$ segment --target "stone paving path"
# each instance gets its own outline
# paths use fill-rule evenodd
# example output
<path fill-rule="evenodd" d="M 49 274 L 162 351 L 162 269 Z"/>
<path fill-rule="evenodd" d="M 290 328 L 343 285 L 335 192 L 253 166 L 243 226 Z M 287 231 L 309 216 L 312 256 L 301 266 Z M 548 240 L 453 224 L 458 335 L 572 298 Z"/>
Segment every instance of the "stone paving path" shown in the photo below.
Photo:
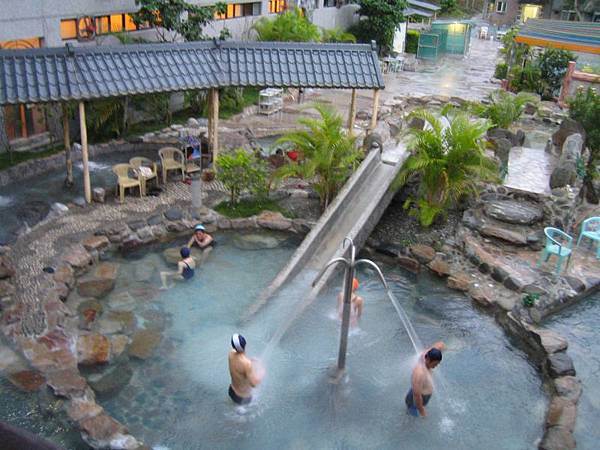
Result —
<path fill-rule="evenodd" d="M 544 150 L 539 148 L 519 147 L 513 147 L 509 154 L 508 173 L 503 185 L 508 187 L 534 193 L 543 194 L 550 194 L 549 180 L 555 163 L 555 158 Z"/>

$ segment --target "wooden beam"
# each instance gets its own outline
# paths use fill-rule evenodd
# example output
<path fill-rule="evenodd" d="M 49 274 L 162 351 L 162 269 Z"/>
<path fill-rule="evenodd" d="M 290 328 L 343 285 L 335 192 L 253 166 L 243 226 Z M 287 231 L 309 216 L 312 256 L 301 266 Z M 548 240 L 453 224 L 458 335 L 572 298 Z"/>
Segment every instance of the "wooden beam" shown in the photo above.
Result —
<path fill-rule="evenodd" d="M 62 115 L 63 135 L 65 151 L 66 165 L 66 178 L 65 183 L 69 186 L 73 186 L 73 167 L 71 153 L 70 130 L 68 111 L 67 107 L 64 102 L 62 105 Z"/>
<path fill-rule="evenodd" d="M 218 154 L 218 132 L 219 110 L 219 94 L 218 89 L 212 87 L 209 91 L 209 106 L 208 129 L 209 150 L 212 152 L 213 158 L 213 164 L 215 164 Z"/>
<path fill-rule="evenodd" d="M 85 111 L 85 107 L 84 102 L 79 102 L 79 112 L 80 126 L 81 138 L 82 154 L 83 172 L 84 194 L 87 203 L 91 203 L 91 187 L 89 170 L 88 155 L 88 150 L 87 133 Z"/>
<path fill-rule="evenodd" d="M 379 106 L 379 101 L 380 91 L 381 90 L 378 89 L 374 90 L 373 101 L 372 113 L 371 122 L 369 129 L 369 133 L 374 131 L 373 130 L 375 129 L 377 122 L 377 118 Z"/>
<path fill-rule="evenodd" d="M 354 132 L 353 128 L 354 128 L 355 119 L 356 111 L 356 89 L 352 89 L 351 99 L 350 110 L 349 112 L 347 125 L 348 129 L 349 135 L 352 136 Z"/>

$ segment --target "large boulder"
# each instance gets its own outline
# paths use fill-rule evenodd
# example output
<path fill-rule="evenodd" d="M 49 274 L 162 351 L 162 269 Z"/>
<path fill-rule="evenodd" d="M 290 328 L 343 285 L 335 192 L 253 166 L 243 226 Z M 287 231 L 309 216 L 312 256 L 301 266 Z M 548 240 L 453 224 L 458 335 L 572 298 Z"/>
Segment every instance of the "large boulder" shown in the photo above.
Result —
<path fill-rule="evenodd" d="M 111 347 L 109 339 L 105 336 L 98 334 L 92 334 L 88 335 L 79 336 L 77 343 L 78 364 L 87 365 L 103 364 L 108 362 L 110 358 L 110 349 Z"/>
<path fill-rule="evenodd" d="M 291 220 L 285 217 L 279 212 L 264 211 L 257 217 L 257 221 L 258 225 L 264 228 L 283 231 L 291 228 L 292 224 Z"/>
<path fill-rule="evenodd" d="M 108 368 L 101 373 L 98 373 L 88 376 L 88 383 L 99 396 L 107 396 L 115 394 L 128 384 L 133 374 L 133 372 L 129 364 L 126 361 Z"/>
<path fill-rule="evenodd" d="M 513 146 L 512 142 L 506 138 L 490 138 L 494 145 L 494 153 L 497 158 L 505 165 L 509 164 L 508 163 L 510 151 Z"/>
<path fill-rule="evenodd" d="M 576 375 L 572 359 L 563 351 L 549 355 L 546 362 L 546 367 L 550 376 L 553 378 L 557 378 L 565 376 L 572 376 Z"/>
<path fill-rule="evenodd" d="M 560 163 L 553 171 L 550 178 L 549 185 L 551 189 L 561 188 L 568 185 L 573 186 L 577 178 L 577 173 L 576 164 L 571 161 L 565 161 L 564 163 Z"/>
<path fill-rule="evenodd" d="M 144 360 L 151 356 L 160 343 L 162 337 L 160 332 L 158 330 L 148 329 L 144 329 L 137 332 L 133 336 L 132 341 L 128 349 L 129 356 Z"/>
<path fill-rule="evenodd" d="M 484 211 L 487 216 L 500 221 L 513 224 L 530 225 L 542 220 L 544 215 L 542 209 L 534 204 L 513 200 L 495 200 L 484 203 Z"/>
<path fill-rule="evenodd" d="M 554 381 L 554 385 L 557 393 L 559 396 L 564 397 L 570 400 L 575 403 L 578 401 L 581 395 L 582 391 L 581 381 L 573 376 L 567 376 L 563 377 L 557 378 Z"/>
<path fill-rule="evenodd" d="M 240 249 L 245 250 L 251 250 L 270 249 L 278 247 L 280 245 L 280 241 L 276 237 L 260 234 L 247 234 L 243 235 L 238 235 L 234 236 L 233 242 L 234 246 Z"/>
<path fill-rule="evenodd" d="M 567 429 L 563 427 L 552 427 L 547 429 L 543 438 L 538 448 L 540 450 L 570 450 L 576 448 L 576 442 L 572 433 Z"/>
<path fill-rule="evenodd" d="M 559 128 L 552 136 L 552 143 L 559 148 L 562 148 L 563 144 L 567 138 L 569 136 L 576 133 L 580 134 L 581 136 L 585 136 L 585 131 L 581 125 L 573 119 L 569 118 L 564 118 Z"/>
<path fill-rule="evenodd" d="M 581 134 L 573 134 L 567 137 L 562 147 L 561 160 L 564 160 L 576 162 L 581 156 L 583 148 L 584 142 Z"/>
<path fill-rule="evenodd" d="M 435 258 L 436 254 L 435 250 L 431 247 L 426 245 L 420 244 L 412 244 L 409 249 L 410 253 L 422 264 L 426 264 L 430 262 Z"/>
<path fill-rule="evenodd" d="M 485 224 L 479 228 L 479 232 L 484 236 L 497 238 L 516 245 L 527 245 L 527 239 L 525 235 L 521 232 L 499 226 L 489 224 Z"/>
<path fill-rule="evenodd" d="M 114 289 L 118 272 L 119 265 L 114 263 L 102 262 L 90 273 L 81 278 L 78 283 L 78 293 L 84 297 L 89 297 L 100 298 L 104 296 Z"/>
<path fill-rule="evenodd" d="M 0 279 L 10 278 L 11 277 L 15 275 L 15 271 L 11 264 L 6 260 L 4 256 L 0 256 Z"/>

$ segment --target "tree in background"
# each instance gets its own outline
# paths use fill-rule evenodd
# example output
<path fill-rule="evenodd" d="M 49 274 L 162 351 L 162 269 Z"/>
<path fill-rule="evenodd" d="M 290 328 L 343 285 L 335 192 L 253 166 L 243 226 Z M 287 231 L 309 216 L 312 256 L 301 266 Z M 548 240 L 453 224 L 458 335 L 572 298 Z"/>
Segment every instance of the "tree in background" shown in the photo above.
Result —
<path fill-rule="evenodd" d="M 378 43 L 380 54 L 387 54 L 392 50 L 394 34 L 396 29 L 400 23 L 404 22 L 403 10 L 407 7 L 406 0 L 358 0 L 359 8 L 358 13 L 361 19 L 348 30 L 355 36 L 359 42 L 369 43 L 374 40 Z"/>
<path fill-rule="evenodd" d="M 149 24 L 156 27 L 159 39 L 164 42 L 175 42 L 180 35 L 185 41 L 195 41 L 207 39 L 202 30 L 215 18 L 215 13 L 226 13 L 226 4 L 221 2 L 208 6 L 200 6 L 189 3 L 184 0 L 136 0 L 135 4 L 140 6 L 138 12 L 132 14 L 134 22 L 138 25 Z M 229 33 L 225 28 L 220 38 L 228 37 Z"/>
<path fill-rule="evenodd" d="M 411 153 L 393 184 L 393 188 L 397 189 L 403 186 L 412 176 L 418 176 L 420 183 L 416 198 L 409 198 L 405 204 L 405 209 L 414 206 L 412 213 L 418 216 L 422 226 L 428 226 L 449 207 L 454 205 L 463 198 L 477 193 L 476 183 L 480 180 L 496 181 L 498 177 L 498 169 L 493 161 L 485 155 L 483 138 L 490 125 L 487 121 L 471 121 L 466 113 L 460 112 L 452 116 L 445 116 L 450 126 L 444 127 L 442 120 L 426 110 L 418 110 L 408 115 L 423 120 L 430 125 L 424 129 L 409 129 L 409 146 Z"/>
<path fill-rule="evenodd" d="M 567 73 L 569 61 L 574 61 L 577 59 L 575 55 L 569 51 L 560 49 L 548 48 L 540 55 L 536 62 L 540 70 L 541 80 L 543 80 L 543 91 L 539 93 L 548 98 L 552 98 L 556 95 L 560 89 L 564 75 Z"/>
<path fill-rule="evenodd" d="M 320 32 L 318 27 L 312 23 L 304 16 L 299 8 L 295 8 L 278 15 L 274 18 L 270 18 L 264 17 L 258 20 L 252 27 L 257 35 L 257 40 L 262 41 L 304 42 L 315 42 L 320 41 Z"/>
<path fill-rule="evenodd" d="M 598 177 L 598 166 L 600 163 L 600 96 L 595 89 L 589 88 L 587 90 L 579 89 L 576 93 L 575 97 L 569 102 L 569 116 L 582 125 L 586 133 L 585 140 L 585 144 L 589 148 L 590 154 L 587 165 L 583 188 L 581 194 L 585 196 L 590 203 L 598 204 L 598 194 L 593 187 L 593 180 Z"/>
<path fill-rule="evenodd" d="M 458 3 L 457 5 L 457 0 L 440 0 L 440 3 L 441 13 L 446 14 L 448 14 L 453 12 L 457 9 Z"/>

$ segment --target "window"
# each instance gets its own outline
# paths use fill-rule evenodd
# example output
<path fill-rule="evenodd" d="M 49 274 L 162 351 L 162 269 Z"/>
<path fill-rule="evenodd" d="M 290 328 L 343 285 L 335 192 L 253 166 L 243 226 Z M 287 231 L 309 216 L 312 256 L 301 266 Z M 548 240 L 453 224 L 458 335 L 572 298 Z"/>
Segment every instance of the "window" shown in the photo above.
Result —
<path fill-rule="evenodd" d="M 502 13 L 506 12 L 506 8 L 507 4 L 506 1 L 497 1 L 496 4 L 496 12 L 501 13 Z"/>
<path fill-rule="evenodd" d="M 124 15 L 125 19 L 125 30 L 128 31 L 136 31 L 137 29 L 137 27 L 134 21 L 133 22 L 133 18 L 130 14 L 126 14 Z"/>
<path fill-rule="evenodd" d="M 105 34 L 106 34 L 110 32 L 110 25 L 109 27 L 110 20 L 109 16 L 99 16 L 95 18 L 96 35 Z"/>
<path fill-rule="evenodd" d="M 124 15 L 122 14 L 115 14 L 110 16 L 110 31 L 114 33 L 118 32 L 122 32 L 124 29 Z"/>
<path fill-rule="evenodd" d="M 337 3 L 337 0 L 324 0 L 324 7 L 335 7 Z"/>
<path fill-rule="evenodd" d="M 261 11 L 261 2 L 255 2 L 253 3 L 229 4 L 228 3 L 225 13 L 219 13 L 215 12 L 215 19 L 219 20 L 222 19 L 227 19 L 239 17 L 251 16 L 255 16 L 260 15 Z"/>
<path fill-rule="evenodd" d="M 286 1 L 284 0 L 269 0 L 269 13 L 280 13 L 285 11 L 286 9 Z"/>
<path fill-rule="evenodd" d="M 70 39 L 77 39 L 77 24 L 76 19 L 68 19 L 66 20 L 61 20 L 60 25 L 60 33 L 61 39 L 65 40 Z"/>

